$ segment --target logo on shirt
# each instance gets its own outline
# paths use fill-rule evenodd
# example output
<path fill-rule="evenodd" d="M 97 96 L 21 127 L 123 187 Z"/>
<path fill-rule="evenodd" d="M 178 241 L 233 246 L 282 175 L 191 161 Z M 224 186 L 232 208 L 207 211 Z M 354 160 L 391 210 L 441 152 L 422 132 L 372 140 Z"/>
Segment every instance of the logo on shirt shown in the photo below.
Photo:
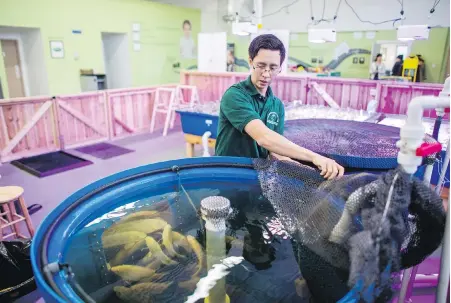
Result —
<path fill-rule="evenodd" d="M 279 122 L 279 118 L 278 114 L 274 112 L 270 112 L 267 117 L 267 123 L 270 124 L 277 126 L 278 126 Z"/>

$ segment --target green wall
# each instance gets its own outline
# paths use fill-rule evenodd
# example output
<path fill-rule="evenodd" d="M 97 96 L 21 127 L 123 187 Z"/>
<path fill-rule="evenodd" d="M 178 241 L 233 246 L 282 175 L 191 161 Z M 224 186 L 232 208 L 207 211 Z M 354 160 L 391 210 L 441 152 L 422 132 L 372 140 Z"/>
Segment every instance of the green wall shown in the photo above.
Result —
<path fill-rule="evenodd" d="M 141 86 L 173 82 L 179 82 L 178 70 L 173 69 L 172 64 L 180 62 L 182 68 L 197 64 L 195 59 L 181 60 L 179 53 L 179 40 L 182 34 L 182 22 L 186 19 L 190 20 L 192 25 L 192 36 L 197 42 L 197 35 L 200 30 L 200 10 L 179 7 L 141 0 L 80 0 L 76 1 L 58 0 L 0 0 L 0 26 L 7 26 L 40 28 L 44 50 L 50 93 L 54 95 L 59 94 L 76 93 L 80 91 L 79 69 L 93 69 L 98 73 L 104 72 L 101 32 L 128 33 L 133 86 Z M 49 40 L 60 40 L 64 41 L 65 59 L 52 59 L 50 55 Z M 141 51 L 137 52 L 133 51 L 132 34 L 132 26 L 135 22 L 141 24 Z M 4 64 L 0 60 L 0 76 L 5 83 Z M 73 34 L 71 30 L 81 30 L 83 34 Z M 78 61 L 73 57 L 76 52 L 80 55 Z M 3 86 L 5 91 L 6 82 Z"/>
<path fill-rule="evenodd" d="M 307 33 L 294 33 L 290 35 L 289 57 L 292 57 L 312 65 L 311 59 L 322 57 L 324 65 L 334 59 L 335 48 L 344 42 L 351 48 L 366 49 L 371 53 L 373 44 L 377 41 L 387 40 L 392 41 L 396 40 L 396 30 L 384 30 L 382 31 L 376 31 L 374 39 L 367 39 L 364 31 L 361 39 L 354 39 L 354 32 L 337 32 L 337 42 L 333 43 L 317 44 L 309 43 Z M 413 41 L 411 51 L 412 54 L 421 54 L 426 62 L 426 70 L 427 82 L 443 82 L 446 60 L 446 55 L 449 50 L 449 28 L 435 28 L 431 30 L 429 39 L 424 41 Z M 341 72 L 342 77 L 368 79 L 369 75 L 369 65 L 371 61 L 371 54 L 359 54 L 354 56 L 365 59 L 365 64 L 352 64 L 353 56 L 347 58 L 335 69 Z M 244 59 L 248 58 L 247 52 L 249 37 L 246 41 L 229 34 L 228 43 L 235 43 L 235 53 L 237 58 Z M 289 59 L 289 65 L 295 62 Z M 247 71 L 240 67 L 238 71 Z"/>

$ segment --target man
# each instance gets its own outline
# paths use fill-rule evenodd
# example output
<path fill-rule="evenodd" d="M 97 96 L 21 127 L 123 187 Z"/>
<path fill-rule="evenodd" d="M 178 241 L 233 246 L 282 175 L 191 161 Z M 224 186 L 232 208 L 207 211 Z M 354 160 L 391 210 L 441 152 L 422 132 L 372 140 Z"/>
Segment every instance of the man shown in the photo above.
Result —
<path fill-rule="evenodd" d="M 285 49 L 283 43 L 275 36 L 271 34 L 257 36 L 249 45 L 249 61 L 252 71 L 250 76 L 245 80 L 230 87 L 223 96 L 221 101 L 216 149 L 216 156 L 231 156 L 255 158 L 266 158 L 270 155 L 280 160 L 294 161 L 292 159 L 311 162 L 321 170 L 321 175 L 328 179 L 343 175 L 344 169 L 334 161 L 295 144 L 282 136 L 284 129 L 284 110 L 283 103 L 273 95 L 270 85 L 272 81 L 280 72 L 282 64 L 285 58 Z"/>
<path fill-rule="evenodd" d="M 396 61 L 392 69 L 392 76 L 402 76 L 403 64 L 403 55 L 398 55 L 396 59 Z"/>

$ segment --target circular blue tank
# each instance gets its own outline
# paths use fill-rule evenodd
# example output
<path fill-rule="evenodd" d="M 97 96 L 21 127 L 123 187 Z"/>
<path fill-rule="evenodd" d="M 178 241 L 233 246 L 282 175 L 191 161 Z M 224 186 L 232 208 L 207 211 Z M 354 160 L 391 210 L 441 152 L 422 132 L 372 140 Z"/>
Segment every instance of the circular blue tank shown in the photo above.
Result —
<path fill-rule="evenodd" d="M 110 302 L 184 302 L 193 291 L 198 280 L 193 280 L 193 271 L 203 270 L 198 253 L 191 247 L 180 246 L 174 256 L 180 260 L 166 262 L 162 271 L 152 268 L 158 273 L 159 281 L 136 276 L 136 266 L 144 267 L 145 260 L 152 250 L 148 242 L 139 249 L 118 240 L 119 249 L 107 246 L 103 236 L 131 217 L 147 214 L 154 219 L 149 226 L 162 220 L 171 226 L 173 232 L 191 238 L 204 247 L 205 232 L 198 214 L 201 199 L 215 195 L 227 197 L 231 202 L 234 212 L 233 218 L 227 222 L 227 255 L 243 256 L 245 260 L 239 265 L 231 269 L 230 274 L 226 277 L 227 293 L 233 302 L 308 302 L 309 296 L 305 281 L 301 276 L 294 254 L 292 242 L 278 221 L 270 203 L 262 196 L 258 178 L 251 159 L 222 157 L 185 159 L 153 164 L 124 171 L 102 179 L 72 194 L 48 215 L 37 230 L 32 245 L 31 260 L 37 284 L 46 302 Z M 166 255 L 171 255 L 161 229 L 156 228 L 148 233 L 146 239 L 152 237 Z M 267 227 L 272 229 L 272 237 L 267 237 Z M 119 257 L 120 253 L 129 250 L 129 255 Z M 137 227 L 140 231 L 145 227 L 141 224 Z M 197 276 L 205 276 L 207 271 L 203 272 Z"/>

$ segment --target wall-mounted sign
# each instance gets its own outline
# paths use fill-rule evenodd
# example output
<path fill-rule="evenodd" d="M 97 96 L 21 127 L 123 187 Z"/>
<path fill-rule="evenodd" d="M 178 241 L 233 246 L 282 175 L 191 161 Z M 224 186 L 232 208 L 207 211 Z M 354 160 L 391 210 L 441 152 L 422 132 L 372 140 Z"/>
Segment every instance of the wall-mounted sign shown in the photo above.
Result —
<path fill-rule="evenodd" d="M 71 33 L 76 34 L 82 34 L 82 30 L 77 30 L 75 29 L 71 31 L 73 32 Z"/>
<path fill-rule="evenodd" d="M 141 23 L 134 23 L 133 22 L 132 27 L 133 32 L 140 32 L 141 27 L 140 24 Z"/>
<path fill-rule="evenodd" d="M 58 41 L 52 40 L 54 41 L 50 41 L 50 45 L 51 55 L 52 58 L 64 58 L 64 46 L 63 41 Z"/>

